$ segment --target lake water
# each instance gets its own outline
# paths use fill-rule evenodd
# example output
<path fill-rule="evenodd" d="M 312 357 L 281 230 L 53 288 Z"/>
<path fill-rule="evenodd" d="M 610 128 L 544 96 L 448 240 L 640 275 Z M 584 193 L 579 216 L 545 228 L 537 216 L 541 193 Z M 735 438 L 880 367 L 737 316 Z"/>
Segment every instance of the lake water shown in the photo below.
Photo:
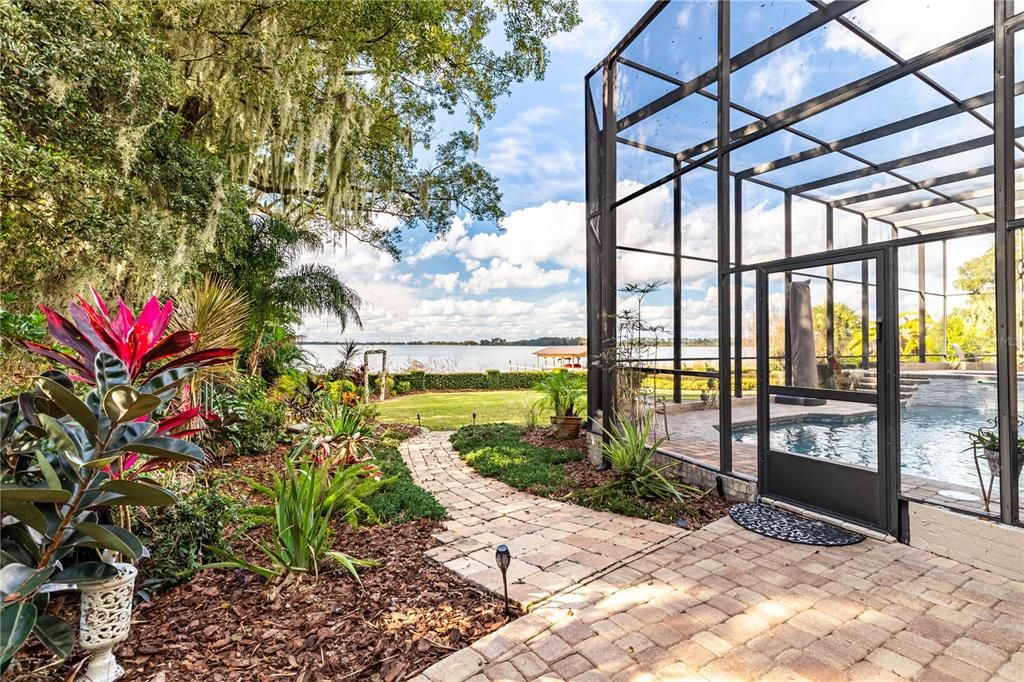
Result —
<path fill-rule="evenodd" d="M 539 367 L 534 351 L 539 350 L 538 346 L 479 346 L 392 344 L 361 347 L 361 351 L 380 348 L 387 351 L 389 370 L 393 372 L 408 368 L 417 362 L 428 371 L 440 372 L 479 371 L 489 369 L 508 371 L 512 369 L 530 369 Z M 338 362 L 341 345 L 336 344 L 302 344 L 303 348 L 312 355 L 316 363 L 326 368 L 331 368 Z M 684 357 L 714 358 L 717 354 L 717 348 L 688 346 L 683 348 Z M 379 369 L 380 357 L 371 357 L 371 368 Z M 671 349 L 663 349 L 658 353 L 664 358 L 671 354 Z"/>

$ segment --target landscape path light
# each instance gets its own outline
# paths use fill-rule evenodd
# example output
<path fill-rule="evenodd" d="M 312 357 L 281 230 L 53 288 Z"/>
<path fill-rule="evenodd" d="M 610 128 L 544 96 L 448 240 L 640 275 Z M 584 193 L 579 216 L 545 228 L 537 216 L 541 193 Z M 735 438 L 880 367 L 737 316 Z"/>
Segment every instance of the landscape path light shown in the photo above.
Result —
<path fill-rule="evenodd" d="M 504 608 L 506 617 L 510 616 L 509 606 L 507 580 L 507 570 L 511 561 L 511 556 L 509 548 L 506 544 L 497 545 L 495 557 L 496 563 L 501 572 L 503 581 L 504 601 Z"/>

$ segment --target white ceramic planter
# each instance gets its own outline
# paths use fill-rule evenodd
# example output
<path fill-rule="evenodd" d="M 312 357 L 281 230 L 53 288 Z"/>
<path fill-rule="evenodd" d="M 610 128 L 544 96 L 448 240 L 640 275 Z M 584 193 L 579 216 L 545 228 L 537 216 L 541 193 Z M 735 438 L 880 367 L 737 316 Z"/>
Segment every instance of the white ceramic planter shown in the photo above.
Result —
<path fill-rule="evenodd" d="M 80 623 L 80 643 L 83 649 L 93 654 L 84 676 L 90 682 L 113 682 L 125 673 L 112 652 L 113 647 L 126 639 L 129 631 L 135 582 L 137 570 L 132 564 L 114 563 L 119 575 L 108 580 L 79 586 L 81 594 Z"/>

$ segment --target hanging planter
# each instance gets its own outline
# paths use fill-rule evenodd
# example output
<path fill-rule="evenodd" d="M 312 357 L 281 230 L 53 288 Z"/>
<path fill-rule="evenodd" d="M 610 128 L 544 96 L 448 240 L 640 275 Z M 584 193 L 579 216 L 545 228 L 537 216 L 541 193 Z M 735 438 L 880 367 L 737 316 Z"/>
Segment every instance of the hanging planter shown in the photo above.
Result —
<path fill-rule="evenodd" d="M 111 682 L 118 679 L 124 674 L 124 670 L 117 662 L 112 649 L 127 638 L 130 626 L 134 588 L 137 570 L 133 565 L 126 563 L 115 563 L 118 572 L 117 576 L 103 581 L 81 585 L 80 630 L 80 646 L 92 655 L 84 677 L 91 682 Z"/>

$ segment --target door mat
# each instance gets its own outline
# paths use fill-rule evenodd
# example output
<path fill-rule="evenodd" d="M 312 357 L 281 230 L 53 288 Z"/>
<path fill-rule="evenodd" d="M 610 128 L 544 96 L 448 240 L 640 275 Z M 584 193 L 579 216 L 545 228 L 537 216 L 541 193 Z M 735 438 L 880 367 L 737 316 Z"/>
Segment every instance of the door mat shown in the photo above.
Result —
<path fill-rule="evenodd" d="M 865 536 L 824 523 L 761 504 L 748 502 L 733 506 L 729 512 L 730 517 L 738 524 L 746 529 L 768 537 L 794 543 L 823 546 L 839 546 L 855 544 L 865 540 Z"/>

